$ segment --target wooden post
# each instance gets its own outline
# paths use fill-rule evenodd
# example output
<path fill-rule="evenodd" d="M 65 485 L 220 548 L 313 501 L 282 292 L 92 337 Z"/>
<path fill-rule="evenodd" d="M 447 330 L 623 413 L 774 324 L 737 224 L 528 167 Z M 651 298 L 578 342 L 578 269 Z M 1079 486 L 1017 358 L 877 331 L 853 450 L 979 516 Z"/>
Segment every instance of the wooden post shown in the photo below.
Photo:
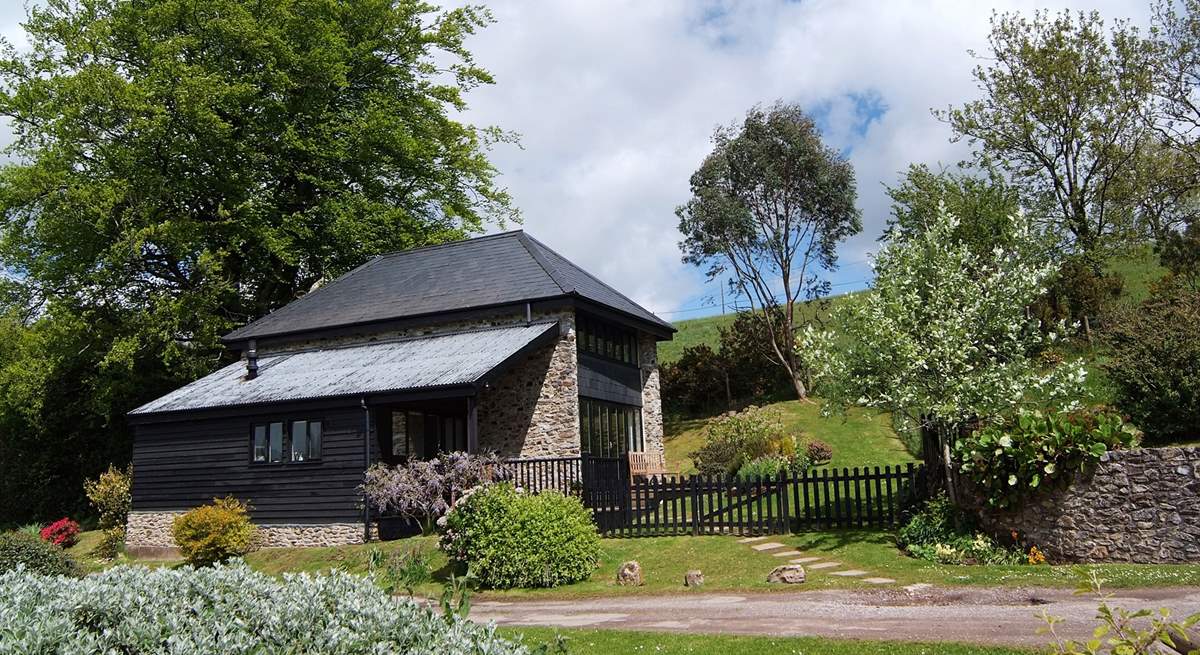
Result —
<path fill-rule="evenodd" d="M 467 397 L 467 449 L 468 453 L 478 453 L 478 421 L 477 400 L 476 396 L 472 395 Z"/>

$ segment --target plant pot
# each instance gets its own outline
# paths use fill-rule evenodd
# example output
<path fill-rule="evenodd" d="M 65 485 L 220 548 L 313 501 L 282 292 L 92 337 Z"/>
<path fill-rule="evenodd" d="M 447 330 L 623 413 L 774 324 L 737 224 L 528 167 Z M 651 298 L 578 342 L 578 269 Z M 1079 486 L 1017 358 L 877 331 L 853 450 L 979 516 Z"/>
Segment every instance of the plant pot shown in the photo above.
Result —
<path fill-rule="evenodd" d="M 377 518 L 378 538 L 382 541 L 390 541 L 418 535 L 422 532 L 420 523 L 412 519 L 404 517 L 385 517 Z"/>

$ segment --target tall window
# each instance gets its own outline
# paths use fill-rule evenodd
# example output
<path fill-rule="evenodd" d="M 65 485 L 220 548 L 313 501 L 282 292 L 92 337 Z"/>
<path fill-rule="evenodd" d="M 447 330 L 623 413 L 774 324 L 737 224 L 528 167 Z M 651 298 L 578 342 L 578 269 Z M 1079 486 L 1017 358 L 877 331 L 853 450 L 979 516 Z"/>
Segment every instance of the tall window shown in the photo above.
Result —
<path fill-rule="evenodd" d="M 289 423 L 281 421 L 253 424 L 252 429 L 252 461 L 258 463 L 274 463 L 318 461 L 321 457 L 322 431 L 322 422 L 310 420 L 294 420 Z"/>
<path fill-rule="evenodd" d="M 576 328 L 578 349 L 582 352 L 632 365 L 638 365 L 637 335 L 636 331 L 583 315 L 578 315 Z"/>
<path fill-rule="evenodd" d="M 644 450 L 641 410 L 639 407 L 608 402 L 584 397 L 580 397 L 581 452 L 594 456 L 611 457 L 618 456 L 631 451 L 640 452 Z"/>

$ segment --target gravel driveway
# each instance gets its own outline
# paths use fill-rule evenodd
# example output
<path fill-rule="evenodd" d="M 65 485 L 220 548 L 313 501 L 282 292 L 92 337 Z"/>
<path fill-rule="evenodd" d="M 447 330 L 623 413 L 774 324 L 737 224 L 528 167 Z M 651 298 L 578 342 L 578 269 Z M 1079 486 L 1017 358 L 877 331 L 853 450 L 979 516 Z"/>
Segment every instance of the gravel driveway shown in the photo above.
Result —
<path fill-rule="evenodd" d="M 472 620 L 515 626 L 546 626 L 789 636 L 818 636 L 836 638 L 917 641 L 947 641 L 1028 646 L 1046 645 L 1048 637 L 1036 634 L 1043 610 L 1066 619 L 1058 628 L 1060 634 L 1079 639 L 1091 638 L 1097 600 L 1094 596 L 1074 596 L 1068 589 L 1035 589 L 941 588 L 916 585 L 906 588 L 857 591 L 833 590 L 742 595 L 681 593 L 667 596 L 633 596 L 568 600 L 478 601 L 471 610 Z M 1200 588 L 1117 590 L 1109 604 L 1133 609 L 1167 607 L 1179 618 L 1200 611 Z"/>

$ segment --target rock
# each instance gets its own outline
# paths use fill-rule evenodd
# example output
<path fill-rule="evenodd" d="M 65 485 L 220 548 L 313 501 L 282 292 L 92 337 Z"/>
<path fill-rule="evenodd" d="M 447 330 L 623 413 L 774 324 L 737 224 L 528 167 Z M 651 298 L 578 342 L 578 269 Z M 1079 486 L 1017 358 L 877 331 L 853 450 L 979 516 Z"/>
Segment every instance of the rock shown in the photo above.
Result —
<path fill-rule="evenodd" d="M 802 583 L 806 581 L 806 574 L 802 565 L 796 564 L 780 565 L 770 572 L 767 579 L 768 583 L 797 584 Z"/>
<path fill-rule="evenodd" d="M 685 587 L 695 587 L 703 585 L 704 581 L 703 573 L 699 570 L 690 570 L 685 573 L 684 582 Z"/>
<path fill-rule="evenodd" d="M 636 561 L 628 561 L 621 565 L 616 575 L 617 584 L 623 586 L 640 586 L 644 584 L 640 564 Z"/>

